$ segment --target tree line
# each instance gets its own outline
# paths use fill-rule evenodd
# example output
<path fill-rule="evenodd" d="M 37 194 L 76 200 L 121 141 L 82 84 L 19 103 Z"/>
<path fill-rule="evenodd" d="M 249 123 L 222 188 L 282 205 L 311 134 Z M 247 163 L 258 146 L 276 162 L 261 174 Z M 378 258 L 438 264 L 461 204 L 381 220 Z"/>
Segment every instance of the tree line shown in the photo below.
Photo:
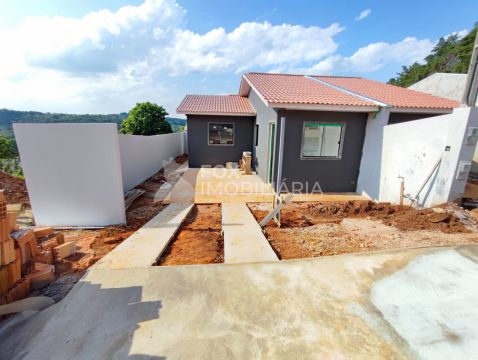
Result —
<path fill-rule="evenodd" d="M 409 66 L 402 66 L 402 70 L 398 73 L 396 77 L 390 79 L 388 83 L 399 86 L 407 87 L 425 78 L 434 73 L 440 72 L 451 73 L 467 73 L 469 66 L 478 27 L 478 21 L 469 33 L 461 38 L 456 34 L 448 35 L 450 36 L 440 38 L 438 42 L 431 52 L 424 60 L 422 64 L 416 62 Z"/>

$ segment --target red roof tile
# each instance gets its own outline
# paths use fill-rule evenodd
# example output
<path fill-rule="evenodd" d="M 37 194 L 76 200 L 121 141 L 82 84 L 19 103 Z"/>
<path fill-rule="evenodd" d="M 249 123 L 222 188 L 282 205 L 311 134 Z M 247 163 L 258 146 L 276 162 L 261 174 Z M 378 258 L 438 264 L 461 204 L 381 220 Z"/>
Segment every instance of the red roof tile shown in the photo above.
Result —
<path fill-rule="evenodd" d="M 247 97 L 245 97 L 238 95 L 186 95 L 186 96 L 176 110 L 179 113 L 189 114 L 200 113 L 215 114 L 213 113 L 222 114 L 233 114 L 256 115 L 255 111 L 252 106 Z"/>
<path fill-rule="evenodd" d="M 409 108 L 451 109 L 460 106 L 459 102 L 400 87 L 362 78 L 346 77 L 320 76 L 313 77 L 328 83 L 367 97 L 387 104 L 394 107 Z"/>
<path fill-rule="evenodd" d="M 264 73 L 247 73 L 244 76 L 266 101 L 273 104 L 278 104 L 282 103 L 291 104 L 337 105 L 354 106 L 378 106 L 374 103 L 325 85 L 301 75 L 276 74 Z"/>

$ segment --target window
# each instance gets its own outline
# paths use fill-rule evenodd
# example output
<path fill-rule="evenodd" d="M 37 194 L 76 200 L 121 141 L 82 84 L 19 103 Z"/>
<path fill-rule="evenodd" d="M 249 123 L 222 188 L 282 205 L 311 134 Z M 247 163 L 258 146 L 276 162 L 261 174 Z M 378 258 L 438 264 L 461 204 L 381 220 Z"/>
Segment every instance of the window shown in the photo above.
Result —
<path fill-rule="evenodd" d="M 306 158 L 341 158 L 341 145 L 343 134 L 344 124 L 338 123 L 304 123 L 303 132 L 301 157 Z"/>
<path fill-rule="evenodd" d="M 214 123 L 209 123 L 208 136 L 208 145 L 234 145 L 234 124 Z"/>

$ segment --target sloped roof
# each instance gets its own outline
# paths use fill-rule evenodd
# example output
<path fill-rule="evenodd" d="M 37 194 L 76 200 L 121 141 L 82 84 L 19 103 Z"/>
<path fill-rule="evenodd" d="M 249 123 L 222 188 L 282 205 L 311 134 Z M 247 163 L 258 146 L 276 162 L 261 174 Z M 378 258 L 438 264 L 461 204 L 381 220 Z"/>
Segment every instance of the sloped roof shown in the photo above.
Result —
<path fill-rule="evenodd" d="M 460 106 L 459 102 L 409 89 L 404 88 L 367 79 L 362 78 L 350 77 L 314 76 L 314 78 L 355 93 L 384 103 L 393 107 L 408 108 L 451 109 Z"/>
<path fill-rule="evenodd" d="M 186 96 L 178 107 L 176 111 L 183 114 L 218 114 L 231 115 L 256 115 L 255 111 L 247 97 L 236 95 L 186 95 Z"/>
<path fill-rule="evenodd" d="M 255 88 L 259 93 L 268 103 L 275 104 L 302 104 L 325 105 L 364 106 L 376 106 L 376 103 L 361 98 L 333 88 L 313 80 L 302 75 L 276 74 L 264 73 L 248 73 L 243 75 L 251 86 Z"/>

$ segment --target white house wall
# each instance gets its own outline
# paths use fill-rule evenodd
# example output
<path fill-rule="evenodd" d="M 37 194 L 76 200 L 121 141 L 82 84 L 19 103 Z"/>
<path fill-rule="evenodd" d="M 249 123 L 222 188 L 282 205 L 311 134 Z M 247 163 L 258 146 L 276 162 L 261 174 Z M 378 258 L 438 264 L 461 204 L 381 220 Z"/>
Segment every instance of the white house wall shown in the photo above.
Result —
<path fill-rule="evenodd" d="M 391 125 L 384 126 L 383 148 L 382 152 L 379 200 L 399 203 L 400 181 L 397 176 L 403 176 L 405 183 L 405 194 L 409 194 L 414 197 L 440 157 L 443 157 L 440 165 L 418 196 L 418 202 L 420 206 L 428 207 L 455 200 L 461 197 L 464 191 L 467 176 L 462 179 L 457 179 L 457 173 L 460 162 L 471 162 L 476 143 L 466 144 L 466 135 L 469 128 L 478 126 L 478 113 L 475 108 L 457 108 L 450 114 Z"/>
<path fill-rule="evenodd" d="M 357 182 L 357 192 L 367 196 L 374 200 L 378 200 L 380 193 L 380 183 L 382 159 L 383 137 L 383 131 L 384 127 L 388 122 L 390 112 L 390 108 L 381 108 L 378 113 L 370 113 L 367 122 L 359 175 Z"/>
<path fill-rule="evenodd" d="M 67 225 L 82 226 L 99 226 L 125 222 L 123 187 L 117 130 L 117 124 L 53 124 L 13 124 L 27 186 L 36 223 L 40 225 L 63 226 Z"/>
<path fill-rule="evenodd" d="M 125 192 L 137 185 L 155 173 L 166 164 L 177 156 L 184 153 L 185 133 L 173 133 L 167 134 L 151 136 L 119 135 L 119 140 L 121 163 L 123 182 L 123 188 Z"/>
<path fill-rule="evenodd" d="M 379 200 L 400 203 L 400 176 L 404 178 L 405 193 L 414 196 L 438 160 L 442 155 L 445 148 L 450 119 L 449 115 L 440 116 L 385 126 L 383 139 L 382 166 L 380 193 Z M 429 202 L 433 196 L 433 191 L 436 187 L 436 172 L 421 193 L 421 204 Z"/>

